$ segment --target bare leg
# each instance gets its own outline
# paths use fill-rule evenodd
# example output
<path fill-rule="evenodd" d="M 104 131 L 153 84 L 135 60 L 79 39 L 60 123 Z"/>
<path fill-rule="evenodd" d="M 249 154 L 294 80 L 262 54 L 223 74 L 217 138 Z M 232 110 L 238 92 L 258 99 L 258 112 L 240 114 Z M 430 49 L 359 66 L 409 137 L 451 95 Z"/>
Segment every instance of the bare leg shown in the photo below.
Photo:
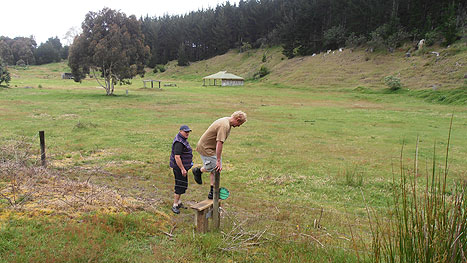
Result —
<path fill-rule="evenodd" d="M 174 202 L 173 206 L 177 206 L 179 204 L 181 195 L 177 194 L 174 194 Z"/>
<path fill-rule="evenodd" d="M 210 185 L 213 186 L 214 184 L 214 171 L 210 172 Z M 204 168 L 204 166 L 200 168 L 200 171 L 204 173 L 208 171 Z"/>

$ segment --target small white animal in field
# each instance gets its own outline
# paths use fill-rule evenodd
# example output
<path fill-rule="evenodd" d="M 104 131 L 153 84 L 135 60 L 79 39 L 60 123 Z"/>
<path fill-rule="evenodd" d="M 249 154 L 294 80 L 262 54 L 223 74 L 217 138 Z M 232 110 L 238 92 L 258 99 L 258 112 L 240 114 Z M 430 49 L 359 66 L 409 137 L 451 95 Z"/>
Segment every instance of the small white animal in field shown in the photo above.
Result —
<path fill-rule="evenodd" d="M 332 50 L 329 50 L 328 49 L 327 54 L 330 54 Z"/>
<path fill-rule="evenodd" d="M 439 53 L 437 52 L 432 51 L 431 53 L 437 55 L 435 56 L 439 57 Z"/>
<path fill-rule="evenodd" d="M 343 48 L 339 48 L 339 52 L 343 52 Z"/>
<path fill-rule="evenodd" d="M 316 53 L 314 53 L 313 52 L 312 57 L 316 56 Z"/>
<path fill-rule="evenodd" d="M 418 48 L 419 50 L 422 49 L 425 43 L 425 39 L 421 39 L 418 44 Z"/>

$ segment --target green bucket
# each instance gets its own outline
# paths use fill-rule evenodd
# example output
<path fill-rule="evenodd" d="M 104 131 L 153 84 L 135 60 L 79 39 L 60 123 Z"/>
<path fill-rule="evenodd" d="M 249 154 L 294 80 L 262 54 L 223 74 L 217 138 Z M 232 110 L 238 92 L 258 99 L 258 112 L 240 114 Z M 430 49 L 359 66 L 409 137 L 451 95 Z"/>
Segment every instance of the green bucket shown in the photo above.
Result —
<path fill-rule="evenodd" d="M 228 198 L 230 193 L 229 192 L 226 188 L 222 187 L 219 190 L 219 198 L 223 200 L 227 199 Z"/>

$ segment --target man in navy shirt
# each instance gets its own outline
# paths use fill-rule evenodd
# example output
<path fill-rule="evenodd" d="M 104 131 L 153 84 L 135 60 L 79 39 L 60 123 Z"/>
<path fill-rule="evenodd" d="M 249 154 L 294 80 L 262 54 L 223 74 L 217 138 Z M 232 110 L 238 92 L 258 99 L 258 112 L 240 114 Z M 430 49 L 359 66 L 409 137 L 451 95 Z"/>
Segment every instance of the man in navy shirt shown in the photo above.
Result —
<path fill-rule="evenodd" d="M 191 129 L 186 125 L 181 125 L 179 132 L 175 137 L 173 141 L 171 154 L 170 159 L 170 166 L 173 170 L 175 178 L 174 197 L 174 202 L 172 207 L 172 211 L 177 214 L 180 214 L 180 209 L 183 205 L 180 199 L 181 195 L 185 193 L 188 186 L 188 181 L 187 172 L 193 165 L 192 159 L 193 159 L 192 149 L 190 145 L 187 140 L 191 131 Z"/>

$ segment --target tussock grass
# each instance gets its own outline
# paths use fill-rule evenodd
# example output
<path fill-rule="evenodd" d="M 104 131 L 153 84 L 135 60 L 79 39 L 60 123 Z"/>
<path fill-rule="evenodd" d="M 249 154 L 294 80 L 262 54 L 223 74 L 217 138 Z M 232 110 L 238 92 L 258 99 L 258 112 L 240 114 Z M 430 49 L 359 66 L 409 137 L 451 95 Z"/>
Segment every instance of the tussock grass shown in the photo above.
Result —
<path fill-rule="evenodd" d="M 359 187 L 363 186 L 364 178 L 364 171 L 360 170 L 357 165 L 352 165 L 354 166 L 347 166 L 343 171 L 343 172 L 345 179 L 345 184 L 349 186 L 355 187 Z"/>
<path fill-rule="evenodd" d="M 408 170 L 403 163 L 403 156 L 401 156 L 399 181 L 394 183 L 393 202 L 390 220 L 376 217 L 376 224 L 373 230 L 373 254 L 375 262 L 467 262 L 467 204 L 466 195 L 467 185 L 465 181 L 456 183 L 451 189 L 448 185 L 448 158 L 451 129 L 450 127 L 444 165 L 444 169 L 439 169 L 436 160 L 436 147 L 434 150 L 431 171 L 427 169 L 425 179 L 425 186 L 418 186 L 416 177 L 420 176 L 418 165 L 418 139 L 416 149 L 414 166 L 412 170 Z"/>

